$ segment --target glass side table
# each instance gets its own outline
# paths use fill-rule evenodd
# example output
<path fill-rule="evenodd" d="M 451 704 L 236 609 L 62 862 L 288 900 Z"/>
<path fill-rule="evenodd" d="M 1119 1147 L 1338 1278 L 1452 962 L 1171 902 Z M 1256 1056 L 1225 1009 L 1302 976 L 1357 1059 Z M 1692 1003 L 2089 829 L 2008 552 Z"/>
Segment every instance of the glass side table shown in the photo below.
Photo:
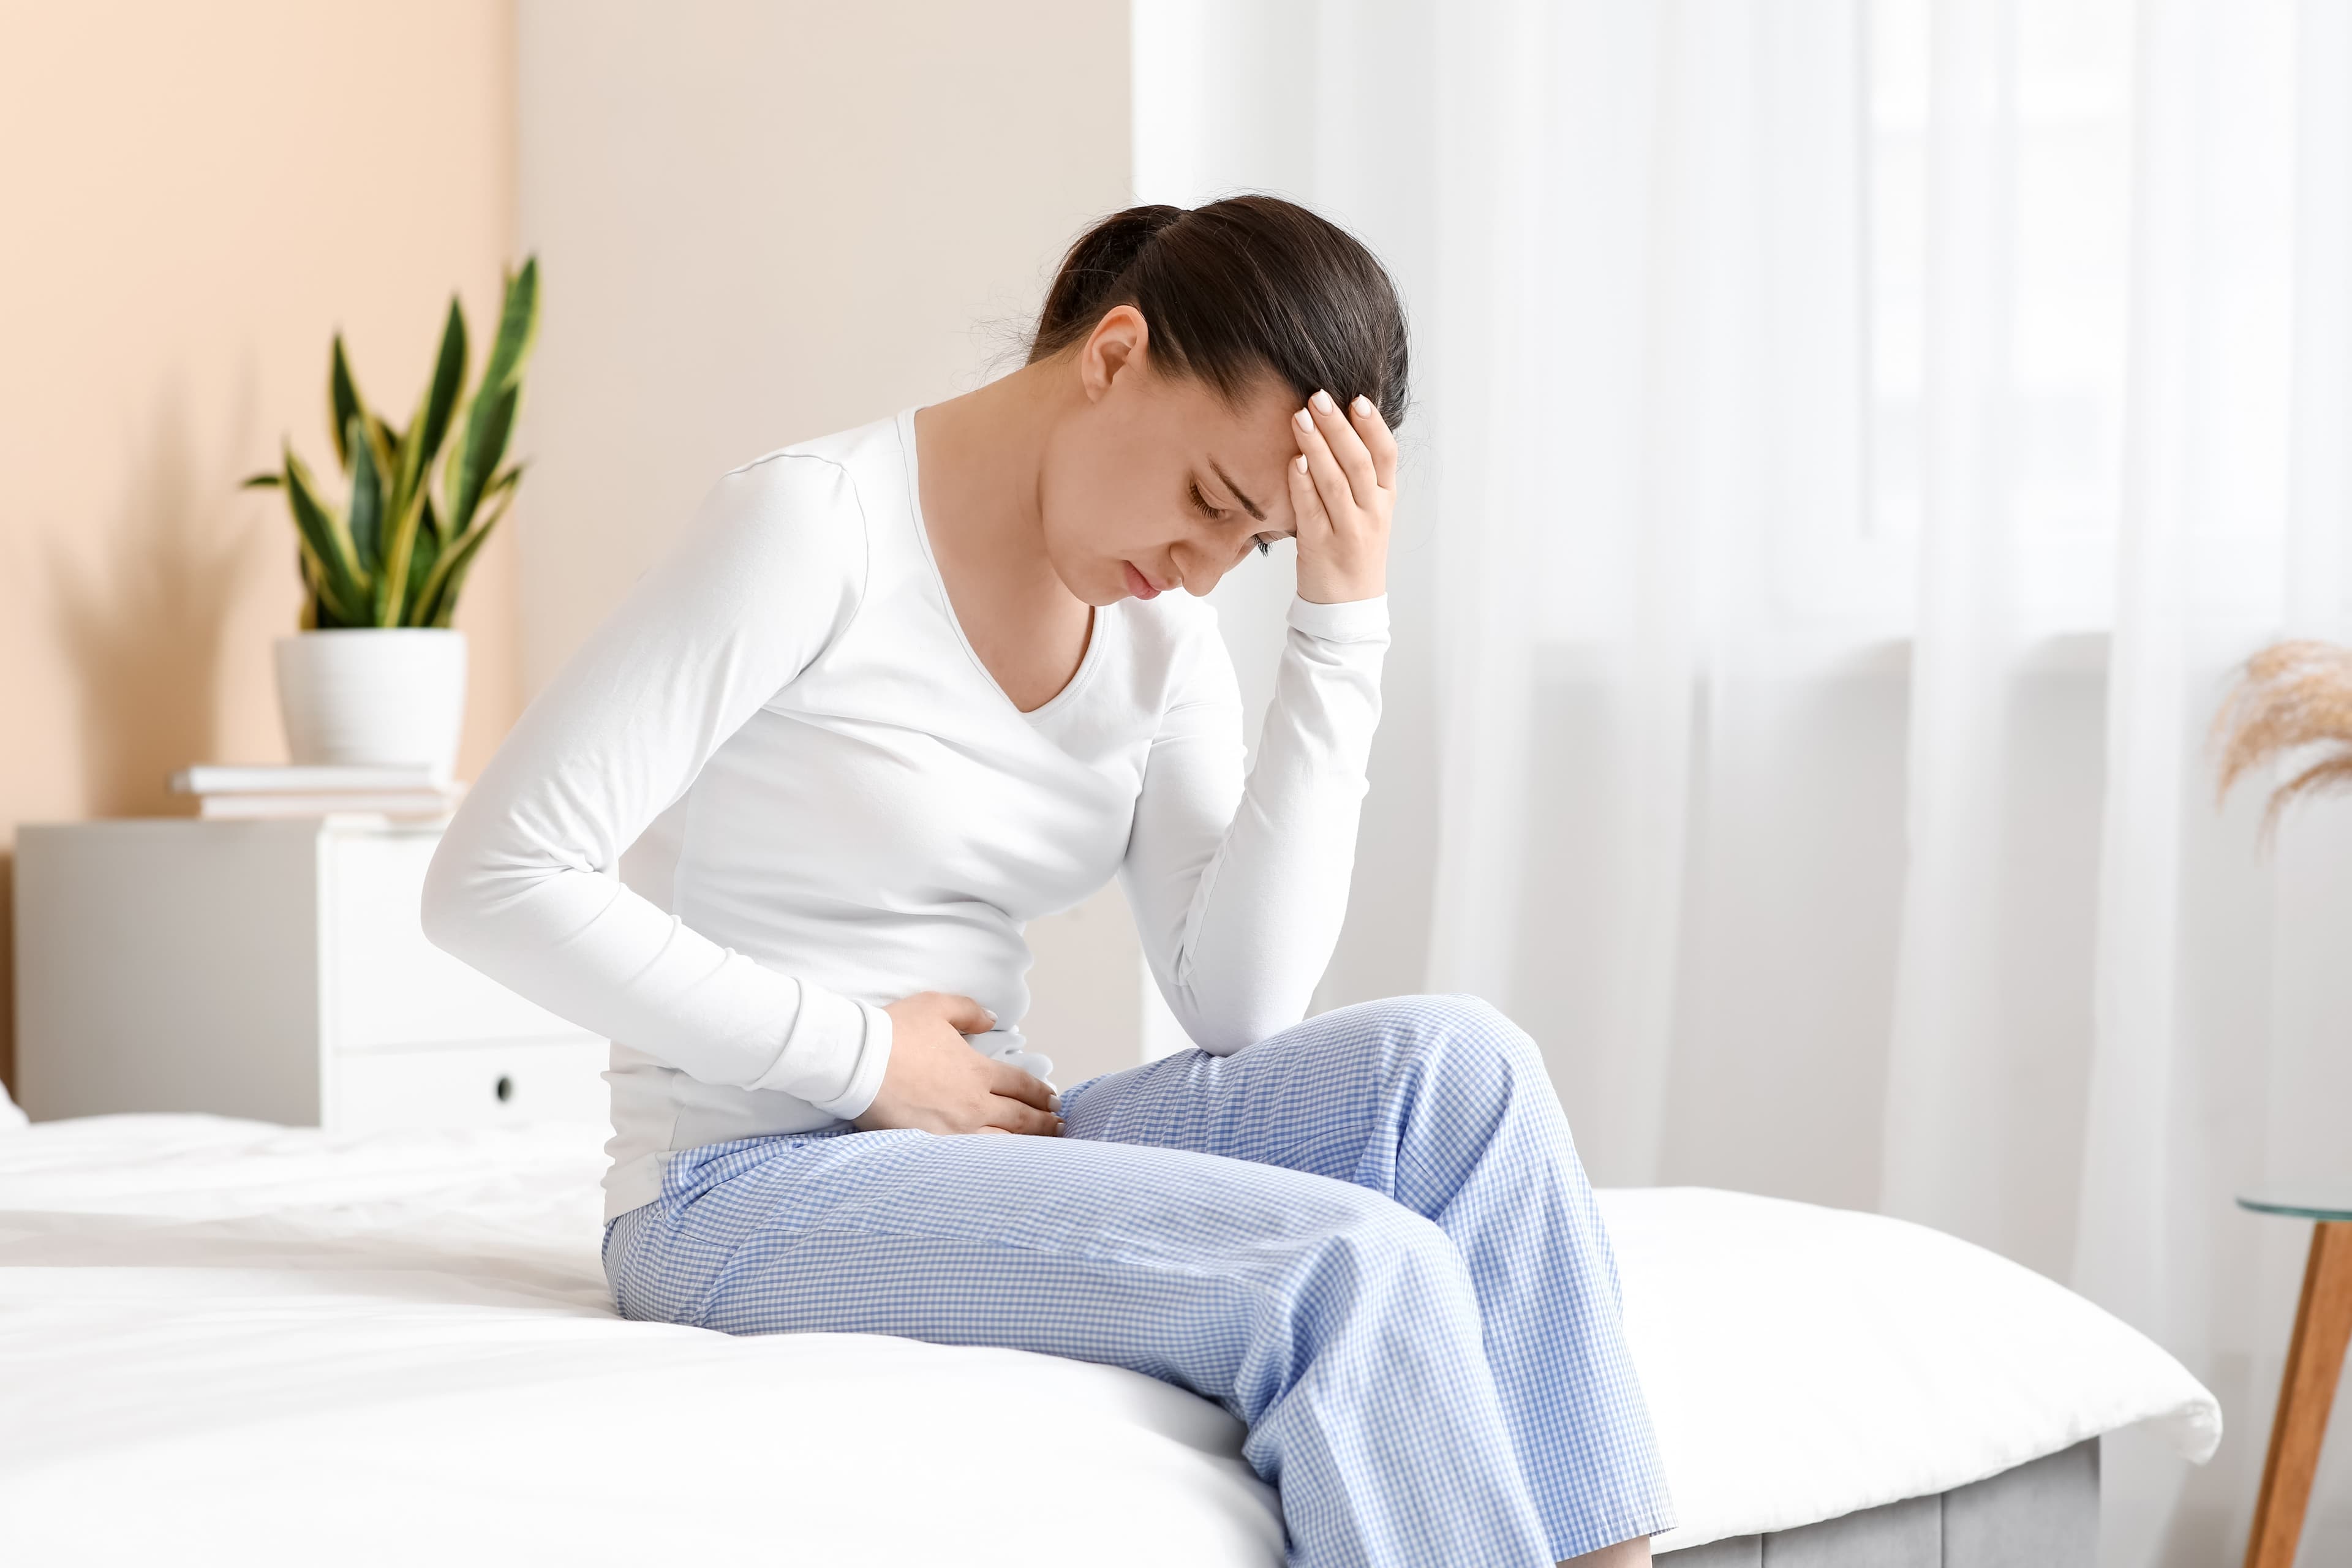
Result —
<path fill-rule="evenodd" d="M 2293 1568 L 2331 1407 L 2352 1334 L 2352 1186 L 2299 1188 L 2283 1184 L 2239 1195 L 2238 1202 L 2247 1211 L 2315 1220 L 2308 1258 L 2247 1549 L 2245 1568 Z"/>

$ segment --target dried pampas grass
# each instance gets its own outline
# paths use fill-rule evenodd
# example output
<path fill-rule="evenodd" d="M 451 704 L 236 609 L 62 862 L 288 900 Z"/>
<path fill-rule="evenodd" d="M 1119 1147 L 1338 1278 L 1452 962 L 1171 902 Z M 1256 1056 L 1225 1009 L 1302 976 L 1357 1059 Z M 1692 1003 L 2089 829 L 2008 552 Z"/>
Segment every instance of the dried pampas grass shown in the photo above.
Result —
<path fill-rule="evenodd" d="M 2224 796 L 2243 773 L 2290 752 L 2313 746 L 2325 750 L 2271 794 L 2262 829 L 2267 839 L 2285 805 L 2306 795 L 2352 784 L 2352 649 L 2316 640 L 2289 640 L 2264 648 L 2253 655 L 2213 721 L 2212 739 L 2220 753 L 2218 794 Z"/>

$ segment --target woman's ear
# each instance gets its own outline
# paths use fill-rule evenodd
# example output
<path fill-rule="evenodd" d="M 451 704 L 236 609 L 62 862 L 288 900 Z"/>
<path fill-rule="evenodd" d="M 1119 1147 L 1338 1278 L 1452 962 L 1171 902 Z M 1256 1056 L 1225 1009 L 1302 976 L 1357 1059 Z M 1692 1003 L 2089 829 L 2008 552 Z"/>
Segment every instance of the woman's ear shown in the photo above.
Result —
<path fill-rule="evenodd" d="M 1082 346 L 1080 355 L 1081 380 L 1089 401 L 1100 401 L 1121 375 L 1141 369 L 1147 362 L 1149 330 L 1145 318 L 1133 305 L 1120 304 L 1108 310 Z"/>

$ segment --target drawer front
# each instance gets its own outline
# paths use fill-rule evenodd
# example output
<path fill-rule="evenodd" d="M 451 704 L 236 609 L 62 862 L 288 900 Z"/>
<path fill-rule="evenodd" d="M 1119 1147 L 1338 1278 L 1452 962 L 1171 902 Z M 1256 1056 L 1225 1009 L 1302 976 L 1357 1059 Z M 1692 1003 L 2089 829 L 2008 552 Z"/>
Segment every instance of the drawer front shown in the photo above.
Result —
<path fill-rule="evenodd" d="M 440 837 L 432 831 L 329 835 L 322 887 L 324 1005 L 330 1048 L 530 1039 L 580 1039 L 584 1032 L 433 946 L 421 932 L 420 910 L 425 873 Z"/>
<path fill-rule="evenodd" d="M 608 1049 L 602 1041 L 577 1042 L 511 1044 L 338 1053 L 329 1063 L 330 1126 L 339 1132 L 365 1133 L 401 1129 L 494 1126 L 536 1121 L 608 1122 L 608 1087 L 599 1075 L 607 1064 Z"/>

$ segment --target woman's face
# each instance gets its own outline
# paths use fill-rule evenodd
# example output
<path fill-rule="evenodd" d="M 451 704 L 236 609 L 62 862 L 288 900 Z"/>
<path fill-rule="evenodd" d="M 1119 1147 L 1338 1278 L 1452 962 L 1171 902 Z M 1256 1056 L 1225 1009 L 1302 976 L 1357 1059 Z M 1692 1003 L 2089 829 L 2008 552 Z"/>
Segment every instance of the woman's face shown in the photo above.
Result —
<path fill-rule="evenodd" d="M 1128 306 L 1112 310 L 1076 354 L 1085 396 L 1049 435 L 1043 468 L 1040 496 L 1046 552 L 1061 581 L 1079 598 L 1096 606 L 1179 589 L 1202 596 L 1257 545 L 1295 533 L 1286 468 L 1298 449 L 1290 424 L 1297 398 L 1270 373 L 1234 407 L 1202 380 L 1160 374 L 1150 361 L 1143 317 Z"/>

